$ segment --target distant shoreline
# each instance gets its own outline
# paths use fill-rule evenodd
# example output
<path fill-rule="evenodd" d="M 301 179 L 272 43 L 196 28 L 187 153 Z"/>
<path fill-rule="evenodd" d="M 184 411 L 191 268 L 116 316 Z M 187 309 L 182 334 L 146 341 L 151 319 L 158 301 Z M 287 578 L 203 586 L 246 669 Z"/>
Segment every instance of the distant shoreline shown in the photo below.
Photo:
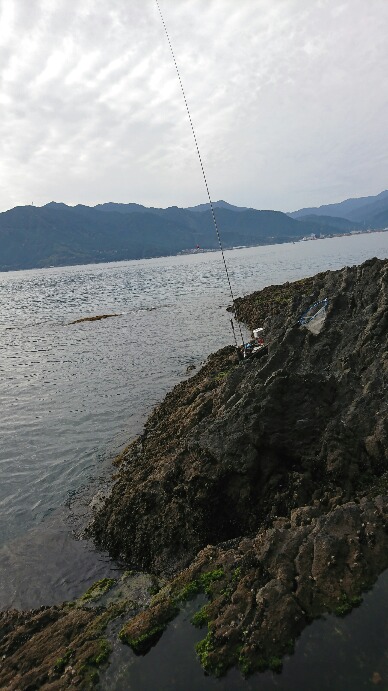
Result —
<path fill-rule="evenodd" d="M 0 266 L 0 273 L 9 273 L 22 271 L 41 270 L 81 266 L 88 266 L 119 263 L 133 261 L 140 261 L 172 257 L 177 257 L 220 252 L 220 248 L 195 248 L 193 249 L 185 249 L 172 254 L 157 254 L 152 256 L 142 257 L 136 257 L 121 259 L 103 259 L 99 261 L 53 264 L 49 264 L 42 266 L 30 266 L 5 268 Z M 226 252 L 239 249 L 245 249 L 278 245 L 295 244 L 317 240 L 323 240 L 334 239 L 342 237 L 350 237 L 388 232 L 388 227 L 381 229 L 376 229 L 360 230 L 344 233 L 333 234 L 316 237 L 305 237 L 281 242 L 277 241 L 255 244 L 239 245 L 222 248 Z"/>

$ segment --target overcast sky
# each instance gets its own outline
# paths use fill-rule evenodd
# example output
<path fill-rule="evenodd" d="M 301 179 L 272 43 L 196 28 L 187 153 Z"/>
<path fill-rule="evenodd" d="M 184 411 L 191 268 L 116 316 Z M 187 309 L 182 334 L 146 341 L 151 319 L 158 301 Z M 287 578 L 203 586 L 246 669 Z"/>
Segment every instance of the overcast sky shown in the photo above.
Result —
<path fill-rule="evenodd" d="M 262 209 L 294 210 L 301 207 L 340 201 L 349 197 L 376 194 L 387 188 L 388 152 L 388 39 L 388 0 L 159 0 L 179 67 L 205 167 L 212 199 Z M 188 206 L 208 201 L 179 84 L 155 0 L 0 0 L 0 211 L 26 204 L 43 205 L 51 200 L 92 205 L 107 201 L 136 202 L 149 206 Z"/>

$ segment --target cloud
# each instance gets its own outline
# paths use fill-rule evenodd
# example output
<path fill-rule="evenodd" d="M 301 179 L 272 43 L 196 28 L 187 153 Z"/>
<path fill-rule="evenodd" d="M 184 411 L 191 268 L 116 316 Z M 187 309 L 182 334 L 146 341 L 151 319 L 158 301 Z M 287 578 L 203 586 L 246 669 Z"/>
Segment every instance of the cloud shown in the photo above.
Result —
<path fill-rule="evenodd" d="M 292 209 L 304 205 L 327 203 L 353 195 L 376 193 L 384 189 L 388 135 L 386 131 L 387 99 L 384 86 L 388 51 L 385 34 L 388 12 L 385 0 L 351 0 L 343 1 L 263 0 L 259 2 L 227 0 L 159 0 L 173 46 L 209 180 L 212 197 L 258 208 Z M 27 3 L 1 0 L 0 91 L 1 120 L 0 129 L 0 209 L 32 202 L 42 204 L 54 199 L 68 203 L 93 204 L 109 200 L 157 205 L 189 205 L 205 201 L 206 196 L 184 103 L 156 3 L 139 0 L 113 0 L 108 4 L 99 0 L 31 0 Z"/>

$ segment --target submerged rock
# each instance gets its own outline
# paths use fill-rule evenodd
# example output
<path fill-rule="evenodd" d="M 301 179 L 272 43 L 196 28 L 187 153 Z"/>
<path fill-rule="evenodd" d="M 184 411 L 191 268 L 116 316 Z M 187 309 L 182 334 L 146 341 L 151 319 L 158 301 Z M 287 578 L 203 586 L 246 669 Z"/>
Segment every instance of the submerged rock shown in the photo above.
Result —
<path fill-rule="evenodd" d="M 69 323 L 68 325 L 72 325 L 85 322 L 91 322 L 98 321 L 113 317 L 121 316 L 122 315 L 116 313 L 114 314 L 105 314 L 99 315 L 80 318 Z"/>

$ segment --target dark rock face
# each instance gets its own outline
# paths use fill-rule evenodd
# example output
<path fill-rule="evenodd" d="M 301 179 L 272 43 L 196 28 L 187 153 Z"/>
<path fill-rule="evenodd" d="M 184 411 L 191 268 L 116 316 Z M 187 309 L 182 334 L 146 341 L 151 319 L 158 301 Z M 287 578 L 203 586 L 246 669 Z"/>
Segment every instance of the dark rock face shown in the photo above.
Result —
<path fill-rule="evenodd" d="M 295 283 L 271 287 L 237 302 L 236 311 L 252 328 L 265 325 L 268 357 L 239 363 L 231 347 L 211 356 L 203 369 L 192 378 L 176 387 L 150 417 L 142 437 L 133 443 L 122 456 L 119 475 L 105 504 L 96 514 L 92 528 L 96 541 L 131 563 L 172 575 L 186 566 L 156 597 L 148 609 L 127 623 L 123 639 L 129 643 L 144 639 L 167 624 L 163 614 L 179 603 L 182 591 L 195 589 L 212 569 L 224 575 L 206 590 L 211 600 L 199 617 L 208 624 L 208 634 L 196 649 L 201 662 L 207 672 L 221 675 L 230 665 L 238 665 L 244 674 L 269 666 L 279 670 L 282 658 L 307 623 L 327 610 L 343 616 L 361 601 L 361 595 L 388 566 L 388 540 L 387 309 L 388 261 L 371 260 L 360 266 L 322 274 Z M 316 335 L 298 323 L 300 315 L 313 303 L 328 298 L 328 306 L 322 330 Z"/>
<path fill-rule="evenodd" d="M 367 261 L 361 266 L 320 274 L 313 278 L 266 289 L 237 303 L 238 314 L 253 327 L 264 324 L 269 345 L 269 357 L 239 364 L 231 347 L 210 357 L 205 367 L 192 378 L 176 387 L 150 417 L 143 434 L 123 455 L 119 476 L 105 505 L 96 515 L 92 529 L 96 540 L 114 554 L 138 566 L 168 573 L 187 564 L 201 548 L 243 535 L 250 535 L 279 517 L 288 517 L 293 510 L 318 500 L 323 510 L 348 501 L 378 479 L 386 470 L 388 450 L 386 405 L 387 353 L 387 281 L 388 261 Z M 326 297 L 330 300 L 322 333 L 315 335 L 298 324 L 298 317 L 312 303 Z"/>

